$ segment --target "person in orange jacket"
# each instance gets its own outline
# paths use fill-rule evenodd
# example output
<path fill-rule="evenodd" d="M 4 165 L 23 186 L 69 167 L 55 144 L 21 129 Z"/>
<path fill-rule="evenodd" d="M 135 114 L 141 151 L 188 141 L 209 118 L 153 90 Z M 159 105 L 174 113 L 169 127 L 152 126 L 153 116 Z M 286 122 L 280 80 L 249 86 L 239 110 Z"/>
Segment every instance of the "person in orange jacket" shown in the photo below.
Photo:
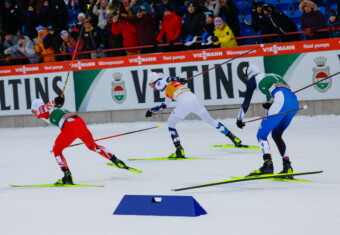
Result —
<path fill-rule="evenodd" d="M 36 28 L 38 33 L 38 38 L 34 40 L 35 44 L 35 50 L 36 52 L 41 54 L 42 55 L 55 54 L 55 52 L 52 46 L 48 47 L 45 47 L 44 43 L 44 39 L 47 37 L 48 33 L 47 29 L 41 25 L 40 25 Z M 55 56 L 45 56 L 41 59 L 44 63 L 51 62 L 55 62 L 56 60 Z"/>

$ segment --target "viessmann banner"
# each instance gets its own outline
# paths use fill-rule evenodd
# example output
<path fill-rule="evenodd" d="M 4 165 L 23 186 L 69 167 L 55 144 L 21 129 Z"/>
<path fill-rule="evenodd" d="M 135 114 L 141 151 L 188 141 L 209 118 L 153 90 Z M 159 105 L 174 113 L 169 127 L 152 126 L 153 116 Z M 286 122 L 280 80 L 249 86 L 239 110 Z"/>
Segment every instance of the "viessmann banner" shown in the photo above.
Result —
<path fill-rule="evenodd" d="M 259 46 L 248 46 L 229 49 L 200 50 L 171 53 L 111 58 L 95 60 L 77 61 L 73 66 L 66 89 L 65 95 L 66 99 L 65 107 L 73 111 L 97 111 L 112 110 L 145 109 L 158 104 L 164 100 L 163 94 L 152 90 L 147 83 L 147 75 L 151 72 L 157 72 L 164 76 L 178 76 L 189 78 L 204 71 L 216 66 L 216 68 L 194 78 L 188 83 L 188 87 L 197 95 L 204 105 L 218 105 L 241 104 L 244 97 L 246 79 L 244 75 L 244 70 L 250 63 L 254 63 L 267 73 L 276 73 L 282 75 L 294 91 L 337 72 L 339 68 L 339 51 L 333 49 L 339 44 L 339 40 L 332 39 L 328 40 L 311 41 L 292 43 L 270 44 L 264 46 L 251 53 L 220 66 L 217 66 L 227 60 Z M 68 65 L 63 62 L 58 63 L 5 67 L 1 68 L 0 75 L 8 74 L 0 78 L 0 102 L 1 108 L 0 115 L 12 115 L 29 114 L 31 103 L 34 98 L 39 97 L 45 101 L 53 99 L 62 90 L 67 74 Z M 339 99 L 340 78 L 334 77 L 298 93 L 299 100 L 310 100 Z M 255 93 L 252 102 L 265 102 L 264 96 Z M 316 52 L 300 53 L 311 50 Z"/>

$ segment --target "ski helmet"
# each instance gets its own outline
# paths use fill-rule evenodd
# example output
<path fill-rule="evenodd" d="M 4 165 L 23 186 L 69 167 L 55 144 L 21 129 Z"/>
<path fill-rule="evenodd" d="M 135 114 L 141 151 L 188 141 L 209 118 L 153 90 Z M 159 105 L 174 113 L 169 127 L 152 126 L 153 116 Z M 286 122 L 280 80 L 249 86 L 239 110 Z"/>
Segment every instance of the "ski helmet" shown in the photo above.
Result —
<path fill-rule="evenodd" d="M 40 107 L 44 105 L 44 102 L 40 99 L 36 99 L 32 102 L 31 109 L 32 110 L 38 110 L 39 108 Z"/>
<path fill-rule="evenodd" d="M 261 72 L 259 68 L 254 64 L 250 64 L 246 69 L 245 72 L 246 77 L 247 75 L 247 79 L 249 79 L 254 76 L 260 73 Z"/>
<path fill-rule="evenodd" d="M 156 82 L 159 78 L 160 79 L 159 75 L 155 72 L 151 72 L 148 76 L 148 84 Z"/>

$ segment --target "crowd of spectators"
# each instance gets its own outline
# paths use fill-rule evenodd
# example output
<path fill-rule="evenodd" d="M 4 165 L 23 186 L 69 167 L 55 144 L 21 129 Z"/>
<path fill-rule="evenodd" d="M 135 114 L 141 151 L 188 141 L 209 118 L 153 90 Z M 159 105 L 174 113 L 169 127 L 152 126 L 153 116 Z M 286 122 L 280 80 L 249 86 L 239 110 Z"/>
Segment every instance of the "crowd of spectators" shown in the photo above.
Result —
<path fill-rule="evenodd" d="M 0 65 L 47 62 L 70 60 L 79 40 L 76 59 L 102 58 L 107 57 L 184 50 L 204 49 L 220 47 L 233 47 L 247 43 L 241 37 L 240 23 L 245 23 L 254 30 L 254 34 L 280 34 L 261 38 L 263 43 L 298 41 L 303 35 L 308 40 L 340 36 L 340 31 L 337 30 L 340 25 L 336 9 L 329 9 L 327 22 L 325 15 L 318 10 L 318 1 L 306 0 L 300 0 L 299 9 L 303 13 L 301 17 L 301 28 L 305 34 L 293 34 L 298 31 L 296 24 L 280 9 L 263 1 L 252 1 L 251 20 L 240 18 L 240 12 L 232 0 L 128 0 L 0 0 Z M 329 31 L 317 32 L 318 29 L 327 29 Z M 169 44 L 164 47 L 163 43 Z"/>

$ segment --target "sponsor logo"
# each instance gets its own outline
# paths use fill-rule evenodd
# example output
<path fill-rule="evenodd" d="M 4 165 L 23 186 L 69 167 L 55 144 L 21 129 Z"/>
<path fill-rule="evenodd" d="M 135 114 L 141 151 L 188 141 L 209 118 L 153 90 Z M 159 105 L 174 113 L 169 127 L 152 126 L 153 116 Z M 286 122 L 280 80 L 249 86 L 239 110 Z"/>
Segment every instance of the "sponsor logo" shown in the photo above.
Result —
<path fill-rule="evenodd" d="M 330 46 L 330 44 L 328 43 L 324 43 L 320 44 L 315 44 L 315 49 L 320 48 L 329 48 Z"/>
<path fill-rule="evenodd" d="M 15 68 L 15 71 L 18 72 L 22 72 L 24 74 L 28 73 L 26 72 L 39 71 L 39 67 L 29 67 L 23 66 L 19 68 Z"/>
<path fill-rule="evenodd" d="M 56 66 L 44 66 L 44 69 L 47 70 L 53 70 L 51 71 L 58 70 L 63 70 L 64 66 L 60 65 Z"/>
<path fill-rule="evenodd" d="M 72 68 L 78 68 L 76 69 L 81 70 L 84 66 L 84 68 L 89 67 L 95 67 L 96 65 L 96 63 L 94 62 L 80 62 L 80 61 L 77 63 L 72 65 Z"/>
<path fill-rule="evenodd" d="M 286 51 L 294 51 L 295 49 L 295 45 L 291 45 L 283 46 L 274 45 L 271 47 L 263 47 L 263 52 L 267 52 L 265 53 L 272 52 L 274 54 L 278 54 L 279 52 Z"/>
<path fill-rule="evenodd" d="M 129 62 L 132 63 L 138 63 L 140 65 L 144 62 L 154 62 L 158 59 L 155 57 L 144 57 L 138 56 L 137 58 L 133 58 L 129 59 Z"/>
<path fill-rule="evenodd" d="M 123 74 L 119 72 L 117 72 L 112 75 L 114 79 L 114 82 L 110 83 L 112 84 L 112 88 L 111 92 L 112 98 L 116 103 L 120 104 L 124 102 L 126 98 L 126 94 L 125 83 L 122 79 Z"/>
<path fill-rule="evenodd" d="M 171 61 L 181 60 L 185 60 L 186 58 L 186 56 L 185 55 L 182 55 L 178 56 L 163 56 L 163 60 L 165 61 L 169 61 L 173 60 Z"/>
<path fill-rule="evenodd" d="M 194 58 L 203 58 L 205 60 L 209 57 L 214 57 L 223 56 L 223 52 L 222 51 L 218 51 L 212 52 L 203 51 L 200 53 L 193 53 Z"/>
<path fill-rule="evenodd" d="M 314 59 L 315 64 L 316 62 L 316 67 L 313 68 L 313 83 L 317 82 L 321 80 L 330 76 L 330 68 L 329 66 L 325 66 L 326 64 L 327 58 L 323 57 L 324 56 L 319 56 Z M 325 80 L 316 84 L 314 84 L 315 89 L 322 93 L 326 92 L 331 87 L 332 83 L 332 79 L 330 77 L 329 79 L 325 79 Z"/>
<path fill-rule="evenodd" d="M 7 70 L 0 70 L 0 74 L 6 74 L 11 73 L 11 70 L 9 69 Z"/>
<path fill-rule="evenodd" d="M 124 61 L 99 61 L 98 64 L 100 66 L 108 66 L 117 65 L 124 64 Z"/>

